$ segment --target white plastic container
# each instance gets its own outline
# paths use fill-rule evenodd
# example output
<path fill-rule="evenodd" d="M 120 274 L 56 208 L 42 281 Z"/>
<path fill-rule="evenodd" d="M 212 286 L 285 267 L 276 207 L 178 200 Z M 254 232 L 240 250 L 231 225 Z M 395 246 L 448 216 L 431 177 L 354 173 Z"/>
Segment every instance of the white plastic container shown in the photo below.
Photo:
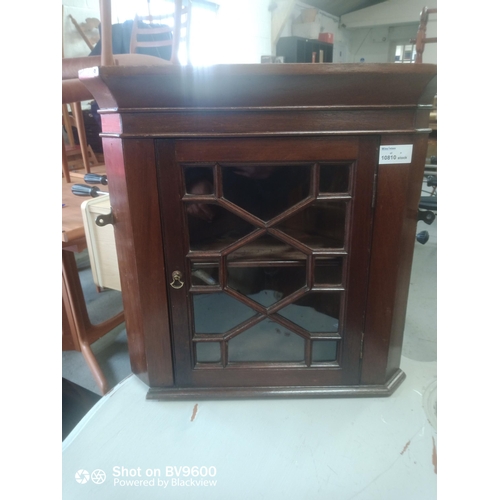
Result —
<path fill-rule="evenodd" d="M 114 229 L 112 224 L 101 227 L 95 223 L 96 216 L 107 214 L 111 211 L 110 206 L 109 195 L 103 195 L 98 197 L 90 199 L 82 203 L 82 214 L 90 261 L 94 283 L 101 288 L 107 288 L 117 290 L 121 290 L 116 247 L 114 233 Z"/>

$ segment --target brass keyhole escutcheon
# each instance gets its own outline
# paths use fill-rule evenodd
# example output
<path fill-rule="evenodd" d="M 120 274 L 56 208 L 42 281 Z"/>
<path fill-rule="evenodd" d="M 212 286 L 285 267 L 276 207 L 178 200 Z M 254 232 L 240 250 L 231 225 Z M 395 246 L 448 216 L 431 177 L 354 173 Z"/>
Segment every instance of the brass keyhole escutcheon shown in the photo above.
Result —
<path fill-rule="evenodd" d="M 175 289 L 179 289 L 183 287 L 184 283 L 181 279 L 183 274 L 179 271 L 175 271 L 172 273 L 172 277 L 173 281 L 169 284 Z"/>

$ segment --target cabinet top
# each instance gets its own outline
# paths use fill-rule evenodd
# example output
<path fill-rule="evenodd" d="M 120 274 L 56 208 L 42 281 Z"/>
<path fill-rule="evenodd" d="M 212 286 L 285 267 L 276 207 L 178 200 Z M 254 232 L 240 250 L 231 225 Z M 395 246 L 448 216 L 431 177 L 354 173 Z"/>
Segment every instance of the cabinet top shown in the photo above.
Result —
<path fill-rule="evenodd" d="M 87 68 L 80 71 L 79 77 L 94 96 L 102 110 L 132 110 L 136 108 L 250 108 L 358 106 L 415 106 L 419 104 L 432 104 L 436 91 L 437 66 L 429 64 L 240 64 L 203 67 L 181 66 L 108 66 Z"/>

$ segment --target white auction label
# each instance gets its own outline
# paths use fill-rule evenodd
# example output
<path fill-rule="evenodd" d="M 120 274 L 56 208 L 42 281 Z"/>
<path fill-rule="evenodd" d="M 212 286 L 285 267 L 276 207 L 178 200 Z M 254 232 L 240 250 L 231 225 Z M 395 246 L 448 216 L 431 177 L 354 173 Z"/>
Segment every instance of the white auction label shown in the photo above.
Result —
<path fill-rule="evenodd" d="M 412 159 L 413 144 L 407 144 L 405 145 L 386 145 L 380 146 L 379 160 L 379 164 L 404 164 L 411 163 Z"/>

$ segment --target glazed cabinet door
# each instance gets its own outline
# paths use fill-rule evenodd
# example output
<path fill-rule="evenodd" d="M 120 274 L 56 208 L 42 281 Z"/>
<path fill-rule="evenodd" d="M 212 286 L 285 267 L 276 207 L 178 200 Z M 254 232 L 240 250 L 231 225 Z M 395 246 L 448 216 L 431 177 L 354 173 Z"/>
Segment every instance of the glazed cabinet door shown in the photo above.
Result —
<path fill-rule="evenodd" d="M 324 386 L 359 384 L 363 330 L 369 262 L 374 181 L 377 163 L 378 136 L 337 138 L 326 137 L 286 138 L 165 139 L 156 141 L 157 169 L 173 352 L 175 387 L 225 387 Z"/>

